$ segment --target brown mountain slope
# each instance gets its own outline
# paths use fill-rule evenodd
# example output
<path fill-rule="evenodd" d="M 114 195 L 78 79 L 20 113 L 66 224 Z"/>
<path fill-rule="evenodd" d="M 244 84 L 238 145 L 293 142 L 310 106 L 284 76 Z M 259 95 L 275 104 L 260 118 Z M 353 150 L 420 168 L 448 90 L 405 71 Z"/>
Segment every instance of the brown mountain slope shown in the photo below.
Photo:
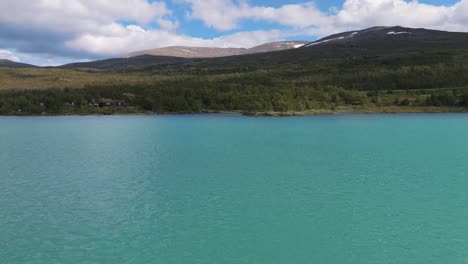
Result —
<path fill-rule="evenodd" d="M 134 52 L 129 54 L 125 57 L 130 58 L 143 55 L 164 56 L 186 58 L 210 58 L 231 56 L 276 51 L 297 48 L 309 43 L 309 41 L 280 41 L 265 44 L 248 49 L 244 48 L 222 48 L 200 47 L 191 47 L 177 46 L 160 48 Z"/>

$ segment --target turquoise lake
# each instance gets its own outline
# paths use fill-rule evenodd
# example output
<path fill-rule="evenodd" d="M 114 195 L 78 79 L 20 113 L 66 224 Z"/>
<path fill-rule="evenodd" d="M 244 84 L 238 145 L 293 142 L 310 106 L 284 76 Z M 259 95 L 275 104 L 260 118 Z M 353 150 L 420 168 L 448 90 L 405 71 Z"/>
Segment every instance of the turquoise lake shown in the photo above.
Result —
<path fill-rule="evenodd" d="M 325 263 L 329 264 L 398 263 L 468 263 L 468 114 L 420 115 L 344 115 L 286 118 L 254 118 L 225 115 L 47 117 L 0 117 L 0 263 L 48 263 L 204 263 L 224 264 L 255 263 Z"/>

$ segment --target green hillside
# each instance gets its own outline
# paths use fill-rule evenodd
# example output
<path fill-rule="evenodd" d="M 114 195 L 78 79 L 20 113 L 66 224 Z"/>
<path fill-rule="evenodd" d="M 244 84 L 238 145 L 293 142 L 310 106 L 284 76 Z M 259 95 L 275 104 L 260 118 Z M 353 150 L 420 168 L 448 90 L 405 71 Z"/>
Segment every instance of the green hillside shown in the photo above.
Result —
<path fill-rule="evenodd" d="M 209 111 L 236 111 L 253 114 L 302 113 L 365 112 L 427 112 L 464 111 L 468 105 L 468 34 L 394 27 L 390 28 L 374 28 L 356 32 L 347 32 L 329 37 L 299 49 L 267 53 L 209 59 L 187 59 L 145 56 L 128 59 L 116 59 L 63 66 L 64 69 L 0 69 L 0 114 L 38 114 L 141 113 L 145 112 L 166 113 L 187 113 Z"/>

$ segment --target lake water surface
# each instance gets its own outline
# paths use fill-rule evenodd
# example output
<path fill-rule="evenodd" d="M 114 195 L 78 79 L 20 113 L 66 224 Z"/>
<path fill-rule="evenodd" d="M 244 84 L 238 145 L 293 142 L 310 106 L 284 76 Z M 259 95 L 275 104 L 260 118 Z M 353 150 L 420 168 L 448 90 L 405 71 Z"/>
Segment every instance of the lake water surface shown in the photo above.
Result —
<path fill-rule="evenodd" d="M 168 263 L 212 263 L 216 264 L 263 263 L 325 263 L 329 264 L 364 263 L 468 263 L 468 114 L 430 115 L 347 115 L 289 118 L 254 118 L 218 115 L 179 116 L 74 117 L 0 118 L 0 263 Z"/>

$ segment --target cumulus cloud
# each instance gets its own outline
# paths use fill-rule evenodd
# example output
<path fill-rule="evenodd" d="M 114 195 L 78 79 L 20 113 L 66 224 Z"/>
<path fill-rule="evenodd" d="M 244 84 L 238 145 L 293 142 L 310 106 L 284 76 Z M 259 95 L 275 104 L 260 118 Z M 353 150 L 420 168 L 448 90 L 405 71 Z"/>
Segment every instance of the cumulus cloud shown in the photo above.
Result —
<path fill-rule="evenodd" d="M 459 26 L 451 17 L 458 7 L 454 6 L 450 7 L 429 5 L 420 3 L 416 1 L 409 2 L 401 0 L 347 0 L 344 4 L 343 9 L 333 18 L 335 26 L 339 28 L 344 27 L 364 27 L 372 25 L 402 25 L 414 27 L 423 27 L 453 29 Z"/>
<path fill-rule="evenodd" d="M 468 30 L 468 0 L 462 0 L 451 6 L 438 6 L 421 3 L 415 0 L 411 1 L 399 0 L 345 0 L 341 9 L 334 7 L 332 12 L 327 13 L 318 9 L 313 2 L 285 5 L 277 8 L 251 5 L 246 2 L 236 2 L 232 0 L 181 0 L 191 4 L 190 18 L 202 20 L 208 26 L 221 31 L 237 29 L 242 20 L 249 20 L 254 21 L 259 20 L 272 22 L 284 26 L 289 26 L 296 30 L 301 29 L 303 33 L 310 33 L 321 36 L 349 29 L 356 29 L 374 26 L 387 25 L 400 25 L 412 27 L 424 27 L 449 30 Z"/>
<path fill-rule="evenodd" d="M 129 20 L 144 24 L 150 23 L 155 19 L 170 14 L 170 10 L 166 6 L 165 2 L 149 2 L 145 0 L 37 0 L 33 1 L 27 0 L 5 0 L 0 2 L 0 10 L 8 10 L 11 12 L 1 12 L 0 17 L 0 23 L 21 26 L 27 25 L 60 32 L 80 32 L 84 31 L 104 33 L 112 23 L 118 20 Z"/>
<path fill-rule="evenodd" d="M 0 48 L 12 48 L 24 53 L 35 53 L 45 56 L 52 54 L 77 58 L 86 57 L 99 57 L 101 54 L 92 54 L 86 51 L 82 52 L 70 49 L 65 45 L 67 41 L 89 34 L 99 36 L 120 36 L 128 31 L 118 22 L 123 21 L 132 21 L 144 26 L 161 19 L 172 13 L 162 1 L 150 2 L 143 0 L 37 0 L 33 1 L 27 0 L 2 0 L 0 4 L 0 26 Z"/>
<path fill-rule="evenodd" d="M 0 50 L 0 59 L 4 59 L 16 62 L 20 62 L 20 60 L 16 55 L 9 51 L 5 50 Z"/>
<path fill-rule="evenodd" d="M 167 19 L 161 18 L 157 21 L 161 28 L 165 30 L 172 31 L 173 31 L 179 28 L 180 25 L 178 21 L 174 21 Z"/>
<path fill-rule="evenodd" d="M 313 2 L 308 2 L 301 4 L 293 4 L 287 5 L 277 8 L 261 6 L 254 6 L 250 5 L 246 2 L 236 3 L 231 0 L 181 0 L 191 4 L 192 8 L 191 12 L 189 16 L 194 19 L 200 19 L 208 26 L 220 30 L 232 30 L 237 28 L 240 21 L 248 19 L 253 20 L 263 20 L 287 26 L 298 27 L 304 27 L 309 26 L 315 23 L 326 23 L 328 17 L 317 8 Z"/>

